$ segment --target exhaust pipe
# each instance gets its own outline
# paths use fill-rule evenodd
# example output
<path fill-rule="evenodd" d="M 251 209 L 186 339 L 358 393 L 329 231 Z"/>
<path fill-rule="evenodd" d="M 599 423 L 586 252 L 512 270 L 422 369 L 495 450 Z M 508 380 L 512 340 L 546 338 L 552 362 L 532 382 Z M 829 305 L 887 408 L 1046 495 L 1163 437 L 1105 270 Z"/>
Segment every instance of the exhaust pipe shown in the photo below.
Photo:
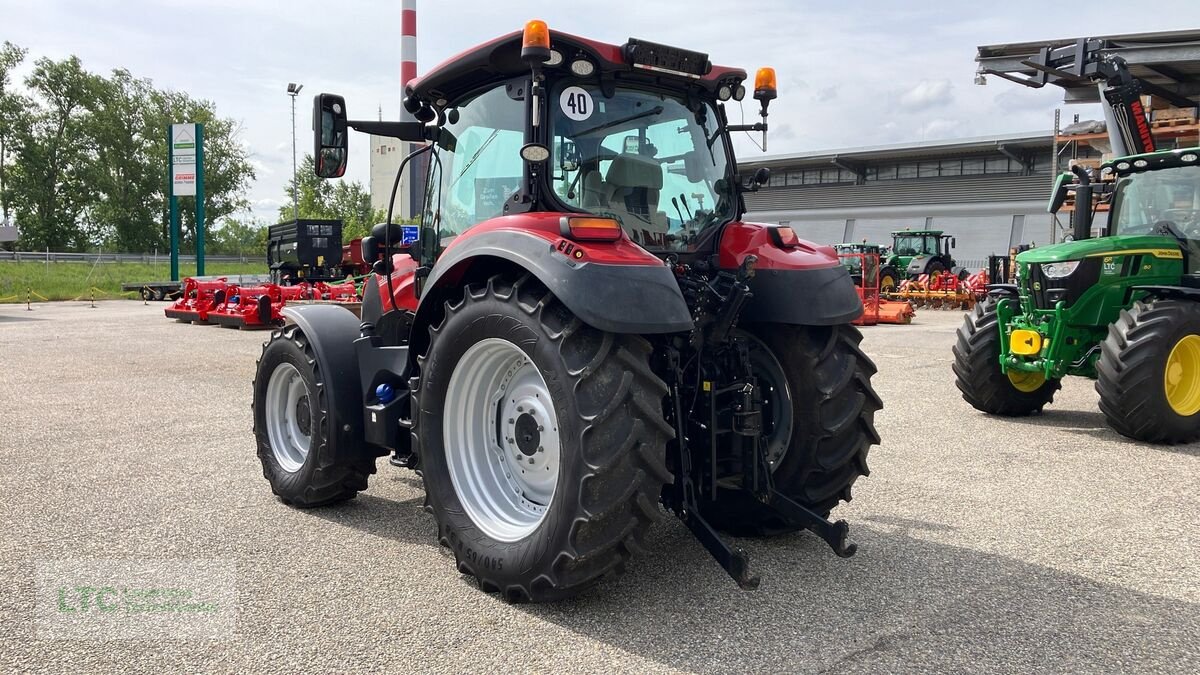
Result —
<path fill-rule="evenodd" d="M 1073 231 L 1073 236 L 1076 241 L 1087 239 L 1091 236 L 1093 214 L 1092 209 L 1092 201 L 1093 189 L 1091 179 L 1088 171 L 1078 164 L 1070 168 L 1080 182 L 1075 191 L 1075 208 L 1072 215 Z"/>

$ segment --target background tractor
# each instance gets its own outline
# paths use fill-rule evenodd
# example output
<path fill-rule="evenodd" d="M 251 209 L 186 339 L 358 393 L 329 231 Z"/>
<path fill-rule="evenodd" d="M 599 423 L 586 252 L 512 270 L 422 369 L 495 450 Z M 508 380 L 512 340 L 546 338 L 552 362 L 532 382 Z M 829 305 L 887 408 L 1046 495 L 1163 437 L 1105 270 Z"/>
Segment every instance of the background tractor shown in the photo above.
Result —
<path fill-rule="evenodd" d="M 365 488 L 379 456 L 420 473 L 439 541 L 454 554 L 459 571 L 512 602 L 568 597 L 623 569 L 664 507 L 677 515 L 743 589 L 759 584 L 744 553 L 717 534 L 762 535 L 810 529 L 843 557 L 855 553 L 844 521 L 829 522 L 828 515 L 867 471 L 866 453 L 879 439 L 872 422 L 881 402 L 870 386 L 875 367 L 858 346 L 862 336 L 850 323 L 863 311 L 853 283 L 831 248 L 801 241 L 791 229 L 743 222 L 744 194 L 767 182 L 765 168 L 751 178 L 738 174 L 730 134 L 767 132 L 767 105 L 777 96 L 773 70 L 759 69 L 752 85 L 763 122 L 729 125 L 724 102 L 744 98 L 746 71 L 713 65 L 705 54 L 634 39 L 617 46 L 557 32 L 534 20 L 524 28 L 467 51 L 409 83 L 404 104 L 419 122 L 348 121 L 343 98 L 323 93 L 314 100 L 316 173 L 328 179 L 345 173 L 349 129 L 428 143 L 404 159 L 425 158 L 428 190 L 419 228 L 382 223 L 362 242 L 363 258 L 375 271 L 366 281 L 361 320 L 344 308 L 322 305 L 285 308 L 290 323 L 264 346 L 254 385 L 254 428 L 265 477 L 284 503 L 311 508 L 351 498 Z"/>
<path fill-rule="evenodd" d="M 892 232 L 893 244 L 883 257 L 880 275 L 882 292 L 886 293 L 894 291 L 903 280 L 916 278 L 923 274 L 933 277 L 947 271 L 958 272 L 957 265 L 952 256 L 951 251 L 956 242 L 952 236 L 937 230 L 922 230 L 916 231 L 904 230 Z"/>
<path fill-rule="evenodd" d="M 1056 213 L 1072 191 L 1074 195 L 1073 241 L 1029 250 L 1016 255 L 1016 283 L 992 285 L 989 298 L 966 317 L 954 349 L 957 385 L 970 405 L 994 415 L 1027 415 L 1041 410 L 1053 397 L 1063 377 L 1073 375 L 1095 378 L 1104 417 L 1116 431 L 1133 439 L 1158 443 L 1177 443 L 1200 439 L 1200 148 L 1156 152 L 1140 98 L 1141 89 L 1122 61 L 1082 41 L 1068 47 L 1042 50 L 1033 66 L 1043 84 L 1051 78 L 1092 79 L 1101 83 L 1113 148 L 1135 152 L 1101 165 L 1102 183 L 1094 183 L 1088 171 L 1078 166 L 1059 176 L 1048 210 Z M 1110 203 L 1107 236 L 1090 239 L 1095 196 Z"/>

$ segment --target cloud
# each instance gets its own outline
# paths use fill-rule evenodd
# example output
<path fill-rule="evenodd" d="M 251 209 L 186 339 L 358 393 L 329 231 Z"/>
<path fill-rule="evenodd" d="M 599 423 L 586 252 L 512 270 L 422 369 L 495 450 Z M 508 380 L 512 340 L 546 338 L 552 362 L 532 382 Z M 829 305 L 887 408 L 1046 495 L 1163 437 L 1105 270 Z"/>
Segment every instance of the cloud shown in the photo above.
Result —
<path fill-rule="evenodd" d="M 915 86 L 901 94 L 897 100 L 899 106 L 903 109 L 913 111 L 922 111 L 933 107 L 949 105 L 953 100 L 952 83 L 944 78 L 939 80 L 922 80 Z"/>
<path fill-rule="evenodd" d="M 920 140 L 938 140 L 951 138 L 956 136 L 957 131 L 961 125 L 960 121 L 953 119 L 935 118 L 922 125 L 918 129 L 918 136 Z"/>
<path fill-rule="evenodd" d="M 832 85 L 821 89 L 816 92 L 813 98 L 814 101 L 819 102 L 828 102 L 837 98 L 840 86 L 836 85 Z"/>

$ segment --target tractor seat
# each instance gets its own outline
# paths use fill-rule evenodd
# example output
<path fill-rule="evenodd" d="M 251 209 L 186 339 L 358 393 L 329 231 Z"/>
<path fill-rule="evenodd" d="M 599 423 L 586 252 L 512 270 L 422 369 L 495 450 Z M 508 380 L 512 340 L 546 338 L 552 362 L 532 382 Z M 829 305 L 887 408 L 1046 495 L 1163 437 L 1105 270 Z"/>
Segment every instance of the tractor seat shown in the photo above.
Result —
<path fill-rule="evenodd" d="M 586 169 L 581 184 L 580 205 L 585 208 L 608 207 L 610 188 L 605 183 L 599 169 Z"/>
<path fill-rule="evenodd" d="M 614 158 L 604 178 L 608 188 L 608 208 L 621 219 L 623 226 L 634 240 L 642 243 L 649 238 L 642 233 L 664 235 L 670 228 L 666 213 L 658 210 L 660 193 L 663 183 L 663 172 L 658 162 L 640 155 L 629 153 L 623 153 Z"/>

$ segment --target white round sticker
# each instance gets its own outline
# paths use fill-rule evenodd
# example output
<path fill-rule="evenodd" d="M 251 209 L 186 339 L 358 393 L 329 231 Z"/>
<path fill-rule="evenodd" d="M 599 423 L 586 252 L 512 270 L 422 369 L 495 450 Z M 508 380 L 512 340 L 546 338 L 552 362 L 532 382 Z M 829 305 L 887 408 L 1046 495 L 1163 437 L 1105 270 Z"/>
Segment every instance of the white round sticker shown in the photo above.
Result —
<path fill-rule="evenodd" d="M 560 96 L 560 107 L 563 113 L 569 118 L 576 121 L 586 120 L 593 114 L 593 100 L 589 93 L 581 87 L 572 86 L 565 88 Z"/>

